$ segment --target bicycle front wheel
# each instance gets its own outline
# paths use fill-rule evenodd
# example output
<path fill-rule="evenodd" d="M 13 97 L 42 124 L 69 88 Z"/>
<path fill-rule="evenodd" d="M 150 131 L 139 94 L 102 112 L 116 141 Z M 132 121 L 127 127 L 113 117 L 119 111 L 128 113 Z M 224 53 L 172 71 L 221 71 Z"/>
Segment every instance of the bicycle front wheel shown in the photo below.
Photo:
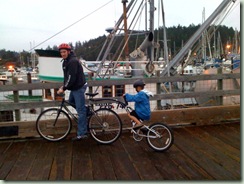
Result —
<path fill-rule="evenodd" d="M 165 151 L 169 149 L 172 146 L 174 139 L 173 133 L 171 129 L 166 125 L 162 123 L 155 123 L 151 125 L 150 124 L 147 134 L 147 141 L 150 147 L 155 150 L 158 151 Z"/>
<path fill-rule="evenodd" d="M 68 114 L 64 111 L 57 108 L 51 108 L 42 112 L 39 116 L 36 121 L 36 128 L 40 136 L 45 139 L 49 141 L 59 141 L 63 139 L 69 134 L 71 130 L 72 124 L 71 120 Z"/>
<path fill-rule="evenodd" d="M 103 108 L 95 111 L 95 112 L 90 118 L 88 121 L 89 125 L 89 129 L 90 133 L 93 138 L 93 139 L 102 144 L 110 144 L 114 142 L 118 139 L 121 134 L 122 130 L 122 125 L 121 120 L 118 115 L 117 113 L 110 109 Z"/>

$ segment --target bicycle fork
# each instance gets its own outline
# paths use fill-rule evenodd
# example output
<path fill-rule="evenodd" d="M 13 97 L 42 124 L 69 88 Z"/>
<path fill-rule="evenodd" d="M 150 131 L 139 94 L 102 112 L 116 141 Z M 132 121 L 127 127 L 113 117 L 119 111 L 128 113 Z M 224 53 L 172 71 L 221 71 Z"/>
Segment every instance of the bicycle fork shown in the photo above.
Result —
<path fill-rule="evenodd" d="M 60 113 L 62 110 L 64 102 L 64 99 L 61 104 L 60 108 L 57 109 L 57 115 L 53 124 L 53 126 L 55 126 L 59 117 Z"/>

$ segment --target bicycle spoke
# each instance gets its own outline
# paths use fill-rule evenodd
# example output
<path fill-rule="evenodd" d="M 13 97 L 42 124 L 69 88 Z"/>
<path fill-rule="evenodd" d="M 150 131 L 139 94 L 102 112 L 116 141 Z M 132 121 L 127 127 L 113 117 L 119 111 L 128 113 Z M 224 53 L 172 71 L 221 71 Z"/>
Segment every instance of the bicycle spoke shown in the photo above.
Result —
<path fill-rule="evenodd" d="M 105 144 L 110 144 L 115 141 L 117 140 L 120 135 L 122 130 L 122 126 L 121 121 L 118 115 L 113 111 L 109 109 L 100 109 L 96 111 L 94 115 L 93 114 L 89 120 L 89 126 L 90 132 L 93 138 L 100 143 Z"/>
<path fill-rule="evenodd" d="M 65 112 L 55 108 L 51 108 L 42 112 L 39 116 L 36 123 L 38 134 L 39 132 L 40 136 L 47 140 L 52 141 L 58 141 L 64 139 L 69 133 L 71 129 L 71 121 L 67 114 Z"/>
<path fill-rule="evenodd" d="M 155 123 L 155 124 L 150 125 L 147 137 L 147 141 L 150 147 L 157 151 L 164 151 L 170 148 L 173 143 L 173 134 L 171 130 L 165 125 L 161 123 Z"/>

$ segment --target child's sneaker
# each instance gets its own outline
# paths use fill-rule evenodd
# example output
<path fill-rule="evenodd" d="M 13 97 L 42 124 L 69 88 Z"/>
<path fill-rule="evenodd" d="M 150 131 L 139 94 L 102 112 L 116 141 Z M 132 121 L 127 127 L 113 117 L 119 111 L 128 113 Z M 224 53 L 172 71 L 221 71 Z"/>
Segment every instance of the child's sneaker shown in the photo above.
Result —
<path fill-rule="evenodd" d="M 139 129 L 143 126 L 144 126 L 142 123 L 141 124 L 137 124 L 132 128 L 135 130 Z"/>
<path fill-rule="evenodd" d="M 141 130 L 143 134 L 147 135 L 148 131 L 149 130 L 145 127 L 144 127 L 139 130 Z"/>

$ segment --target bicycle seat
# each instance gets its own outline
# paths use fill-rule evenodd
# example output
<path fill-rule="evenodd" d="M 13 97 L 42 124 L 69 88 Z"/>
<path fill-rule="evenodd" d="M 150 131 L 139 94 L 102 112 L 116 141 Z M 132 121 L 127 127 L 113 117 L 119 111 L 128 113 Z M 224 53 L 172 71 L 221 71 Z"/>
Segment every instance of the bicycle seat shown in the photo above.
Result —
<path fill-rule="evenodd" d="M 87 96 L 92 97 L 93 97 L 99 94 L 100 93 L 85 93 Z"/>

